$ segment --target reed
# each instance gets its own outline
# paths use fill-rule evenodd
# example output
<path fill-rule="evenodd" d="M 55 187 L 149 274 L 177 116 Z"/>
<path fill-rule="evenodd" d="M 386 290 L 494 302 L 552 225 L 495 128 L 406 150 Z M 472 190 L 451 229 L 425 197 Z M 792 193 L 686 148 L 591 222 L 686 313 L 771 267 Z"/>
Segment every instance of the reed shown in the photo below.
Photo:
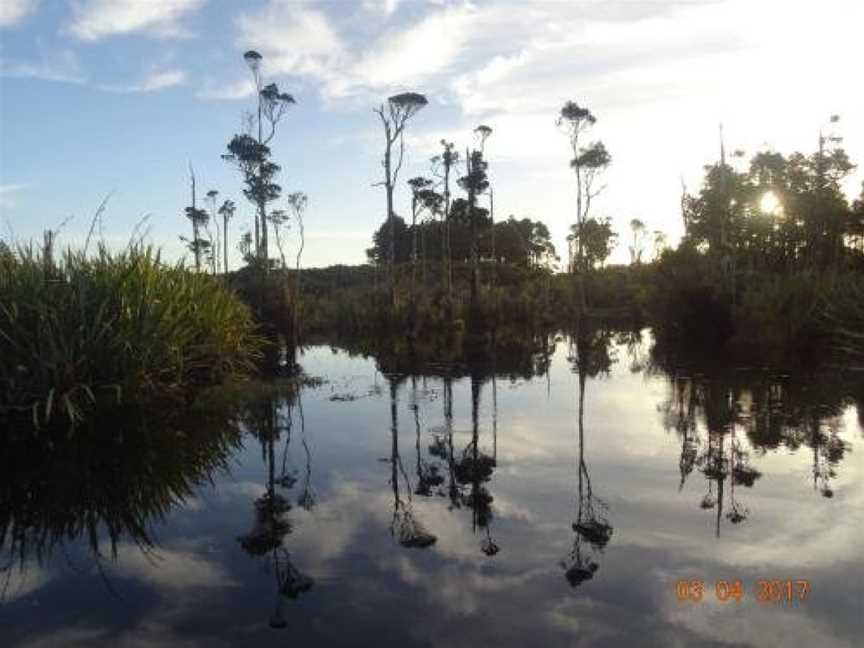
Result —
<path fill-rule="evenodd" d="M 131 246 L 123 252 L 112 252 L 101 246 L 93 255 L 67 249 L 58 260 L 31 245 L 0 253 L 0 413 L 26 412 L 38 427 L 58 414 L 76 422 L 102 398 L 138 400 L 154 395 L 188 394 L 195 388 L 247 375 L 253 371 L 263 343 L 247 307 L 214 278 L 187 270 L 182 264 L 164 264 L 158 251 L 148 246 Z"/>

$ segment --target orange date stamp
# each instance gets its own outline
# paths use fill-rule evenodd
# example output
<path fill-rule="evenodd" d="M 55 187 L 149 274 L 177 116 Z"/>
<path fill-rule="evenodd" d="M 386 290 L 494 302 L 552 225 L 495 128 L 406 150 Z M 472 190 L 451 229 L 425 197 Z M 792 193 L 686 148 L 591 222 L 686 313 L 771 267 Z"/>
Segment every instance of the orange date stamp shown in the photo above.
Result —
<path fill-rule="evenodd" d="M 723 603 L 730 602 L 738 603 L 748 599 L 746 588 L 741 580 L 718 580 L 713 584 L 713 588 L 702 580 L 697 579 L 685 580 L 675 580 L 675 594 L 678 601 L 682 603 L 700 603 L 713 594 L 714 599 Z M 810 586 L 809 581 L 801 579 L 778 579 L 776 580 L 756 580 L 752 585 L 750 600 L 763 604 L 779 604 L 805 601 L 810 592 Z"/>

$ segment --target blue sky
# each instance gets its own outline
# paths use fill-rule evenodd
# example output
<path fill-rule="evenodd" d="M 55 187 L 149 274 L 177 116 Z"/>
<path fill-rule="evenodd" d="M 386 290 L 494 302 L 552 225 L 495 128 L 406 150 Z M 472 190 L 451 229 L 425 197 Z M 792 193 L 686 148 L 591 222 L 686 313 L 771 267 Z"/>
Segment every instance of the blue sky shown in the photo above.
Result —
<path fill-rule="evenodd" d="M 505 0 L 474 2 L 392 0 L 308 2 L 300 0 L 4 0 L 0 5 L 0 236 L 24 241 L 72 216 L 61 235 L 71 245 L 84 239 L 92 211 L 111 192 L 102 232 L 108 244 L 123 246 L 145 214 L 149 239 L 173 258 L 183 252 L 177 236 L 188 228 L 181 209 L 189 203 L 187 165 L 193 163 L 202 189 L 214 188 L 241 205 L 232 235 L 247 225 L 253 209 L 242 199 L 239 176 L 219 157 L 254 101 L 242 53 L 251 47 L 263 53 L 265 75 L 297 98 L 272 146 L 286 192 L 301 190 L 309 195 L 305 265 L 362 262 L 371 233 L 384 216 L 384 190 L 371 186 L 380 179 L 381 133 L 372 108 L 398 90 L 426 92 L 431 102 L 410 124 L 408 164 L 402 179 L 427 172 L 442 136 L 465 148 L 477 123 L 494 128 L 487 145 L 498 218 L 511 214 L 542 219 L 549 225 L 560 251 L 573 213 L 574 187 L 566 138 L 553 125 L 560 106 L 570 98 L 590 107 L 599 118 L 593 136 L 604 140 L 614 159 L 594 214 L 611 216 L 622 235 L 633 217 L 676 238 L 681 232 L 679 201 L 682 180 L 697 189 L 702 165 L 717 157 L 717 126 L 722 120 L 729 149 L 812 150 L 831 113 L 842 115 L 835 128 L 855 161 L 864 163 L 864 93 L 860 81 L 864 3 L 839 0 L 776 3 L 772 0 L 529 2 Z M 408 194 L 403 184 L 397 196 L 397 211 L 408 213 Z M 863 174 L 858 170 L 847 185 L 857 195 Z M 623 240 L 612 258 L 627 258 Z"/>

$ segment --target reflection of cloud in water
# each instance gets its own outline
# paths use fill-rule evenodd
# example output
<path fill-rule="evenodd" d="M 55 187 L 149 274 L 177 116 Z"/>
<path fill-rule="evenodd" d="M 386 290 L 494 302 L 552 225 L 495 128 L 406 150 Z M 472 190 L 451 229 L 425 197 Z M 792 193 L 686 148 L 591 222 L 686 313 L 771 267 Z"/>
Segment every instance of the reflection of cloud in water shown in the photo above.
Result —
<path fill-rule="evenodd" d="M 170 589 L 178 589 L 212 587 L 236 587 L 240 584 L 232 579 L 223 566 L 216 562 L 203 558 L 200 551 L 194 552 L 190 550 L 161 547 L 147 554 L 143 553 L 135 544 L 121 543 L 118 547 L 117 561 L 110 564 L 111 573 L 143 582 L 155 587 Z"/>
<path fill-rule="evenodd" d="M 15 565 L 11 565 L 6 572 L 0 572 L 0 605 L 24 598 L 36 592 L 51 581 L 55 575 L 48 568 L 37 565 L 34 561 L 30 561 L 21 568 Z"/>
<path fill-rule="evenodd" d="M 666 610 L 664 616 L 669 622 L 693 632 L 704 640 L 727 641 L 731 639 L 743 645 L 752 646 L 817 646 L 821 648 L 852 648 L 855 644 L 837 637 L 833 628 L 809 615 L 802 614 L 800 609 L 785 609 L 779 605 L 756 603 L 752 600 L 739 604 L 719 602 L 708 597 L 701 604 L 695 605 L 671 603 Z M 747 614 L 741 614 L 741 605 L 747 605 Z"/>

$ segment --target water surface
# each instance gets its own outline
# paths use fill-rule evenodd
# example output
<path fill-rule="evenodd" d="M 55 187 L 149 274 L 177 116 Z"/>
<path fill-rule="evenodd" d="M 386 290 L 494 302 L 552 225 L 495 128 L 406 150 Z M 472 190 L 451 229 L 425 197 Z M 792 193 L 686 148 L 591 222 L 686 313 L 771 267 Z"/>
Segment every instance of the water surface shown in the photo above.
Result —
<path fill-rule="evenodd" d="M 244 409 L 240 423 L 151 431 L 120 426 L 109 433 L 64 442 L 62 457 L 45 448 L 3 458 L 1 528 L 3 569 L 0 644 L 14 646 L 200 646 L 275 645 L 476 646 L 858 646 L 862 631 L 862 509 L 864 490 L 859 392 L 838 377 L 785 376 L 750 370 L 664 372 L 650 367 L 646 339 L 607 336 L 589 349 L 559 339 L 550 358 L 533 358 L 510 376 L 498 366 L 430 367 L 419 374 L 379 372 L 375 361 L 325 347 L 314 347 L 301 358 L 306 372 L 327 380 L 320 386 L 264 399 Z M 761 579 L 807 579 L 811 590 L 804 601 L 759 603 L 754 586 Z M 701 603 L 677 600 L 676 581 L 703 580 L 706 591 Z M 717 601 L 714 583 L 741 580 L 743 600 Z"/>

